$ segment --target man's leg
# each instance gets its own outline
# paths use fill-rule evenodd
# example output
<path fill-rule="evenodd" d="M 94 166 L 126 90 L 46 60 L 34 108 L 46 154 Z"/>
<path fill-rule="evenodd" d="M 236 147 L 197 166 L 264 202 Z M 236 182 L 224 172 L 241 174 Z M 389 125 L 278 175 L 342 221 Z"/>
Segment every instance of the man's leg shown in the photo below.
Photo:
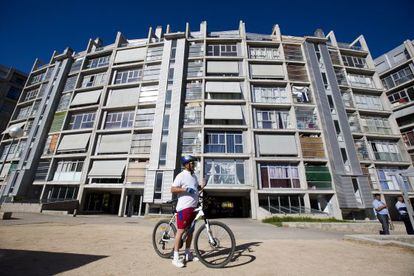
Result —
<path fill-rule="evenodd" d="M 410 219 L 408 215 L 404 215 L 403 217 L 402 215 L 402 219 L 405 225 L 406 230 L 407 234 L 412 235 L 414 234 L 414 231 L 412 226 L 411 223 Z"/>
<path fill-rule="evenodd" d="M 378 213 L 377 217 L 382 226 L 383 232 L 382 230 L 382 234 L 386 235 L 389 234 L 388 224 L 386 220 L 386 216 L 379 214 Z"/>

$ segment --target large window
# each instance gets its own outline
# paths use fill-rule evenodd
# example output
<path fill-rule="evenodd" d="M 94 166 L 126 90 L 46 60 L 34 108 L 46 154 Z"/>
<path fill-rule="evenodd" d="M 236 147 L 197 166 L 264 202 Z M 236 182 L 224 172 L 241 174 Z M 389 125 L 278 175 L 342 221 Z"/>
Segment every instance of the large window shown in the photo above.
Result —
<path fill-rule="evenodd" d="M 206 135 L 205 149 L 207 153 L 243 153 L 243 134 L 240 132 L 211 132 Z"/>
<path fill-rule="evenodd" d="M 23 100 L 27 101 L 31 100 L 37 97 L 39 90 L 40 89 L 34 89 L 27 91 L 25 95 L 25 99 Z"/>
<path fill-rule="evenodd" d="M 358 108 L 365 109 L 379 110 L 383 110 L 383 106 L 382 106 L 380 97 L 379 96 L 369 95 L 355 94 L 355 99 L 356 105 Z"/>
<path fill-rule="evenodd" d="M 162 190 L 163 176 L 163 172 L 156 172 L 155 184 L 154 191 L 154 199 L 161 199 L 162 195 Z"/>
<path fill-rule="evenodd" d="M 187 105 L 186 107 L 185 105 L 184 120 L 184 124 L 187 125 L 200 125 L 201 123 L 201 106 L 199 105 Z"/>
<path fill-rule="evenodd" d="M 138 100 L 139 104 L 155 104 L 156 101 L 158 96 L 158 86 L 153 86 L 155 85 L 147 86 L 149 85 L 145 86 L 142 86 L 139 94 L 139 98 Z"/>
<path fill-rule="evenodd" d="M 29 116 L 31 109 L 32 106 L 30 105 L 28 106 L 22 107 L 18 110 L 16 118 L 15 118 L 16 120 L 25 119 Z"/>
<path fill-rule="evenodd" d="M 70 186 L 52 185 L 48 185 L 46 186 L 47 192 L 45 193 L 47 196 L 47 201 L 52 202 L 56 201 L 73 200 L 77 198 L 78 188 L 79 187 L 74 186 Z"/>
<path fill-rule="evenodd" d="M 390 134 L 393 132 L 392 131 L 391 127 L 387 118 L 379 117 L 361 117 L 361 121 L 364 132 L 373 133 Z"/>
<path fill-rule="evenodd" d="M 95 112 L 91 112 L 87 113 L 83 113 L 73 114 L 71 115 L 67 129 L 75 129 L 92 128 L 95 121 L 96 116 Z"/>
<path fill-rule="evenodd" d="M 219 44 L 215 45 L 208 45 L 207 48 L 207 55 L 210 56 L 237 56 L 237 45 L 235 44 Z"/>
<path fill-rule="evenodd" d="M 287 111 L 269 110 L 256 110 L 256 126 L 257 128 L 268 129 L 284 129 L 289 128 L 291 127 L 289 119 L 289 112 Z"/>
<path fill-rule="evenodd" d="M 392 143 L 385 141 L 371 141 L 370 144 L 375 156 L 376 161 L 377 160 L 386 161 L 402 161 L 398 145 L 396 143 Z"/>
<path fill-rule="evenodd" d="M 260 176 L 260 180 L 261 188 L 300 188 L 300 184 L 299 177 L 298 168 L 296 165 L 284 164 L 276 164 L 262 163 L 259 164 Z"/>
<path fill-rule="evenodd" d="M 205 176 L 207 184 L 219 184 L 223 185 L 234 184 L 245 184 L 245 179 L 244 160 L 217 160 L 207 159 L 205 162 Z"/>
<path fill-rule="evenodd" d="M 141 109 L 138 109 L 137 111 L 137 115 L 135 119 L 135 128 L 142 128 L 149 127 L 153 127 L 154 123 L 155 109 L 153 108 L 145 108 Z"/>
<path fill-rule="evenodd" d="M 260 103 L 289 103 L 290 101 L 288 97 L 288 94 L 286 90 L 286 87 L 258 87 L 254 86 L 252 90 L 254 103 L 255 102 Z"/>
<path fill-rule="evenodd" d="M 342 55 L 342 59 L 344 63 L 345 66 L 361 68 L 367 68 L 367 66 L 366 59 L 361 57 L 352 56 Z"/>
<path fill-rule="evenodd" d="M 189 46 L 189 57 L 200 57 L 204 55 L 204 44 L 202 43 L 191 42 Z"/>
<path fill-rule="evenodd" d="M 388 94 L 388 98 L 393 105 L 393 106 L 397 106 L 410 102 L 414 101 L 414 86 L 412 86 L 407 88 L 393 93 L 389 95 Z"/>
<path fill-rule="evenodd" d="M 128 70 L 116 71 L 116 73 L 114 79 L 114 84 L 119 84 L 128 83 L 137 82 L 141 79 L 142 75 L 142 69 L 130 69 L 132 70 Z"/>
<path fill-rule="evenodd" d="M 137 133 L 139 134 L 135 134 L 132 136 L 131 153 L 134 154 L 149 154 L 151 149 L 151 145 L 152 133 Z"/>
<path fill-rule="evenodd" d="M 160 72 L 160 64 L 157 64 L 153 65 L 145 65 L 143 72 L 143 75 L 142 80 L 145 81 L 154 80 L 158 80 Z"/>
<path fill-rule="evenodd" d="M 297 128 L 300 129 L 318 129 L 316 110 L 312 109 L 297 108 L 296 110 Z"/>
<path fill-rule="evenodd" d="M 66 79 L 66 81 L 65 85 L 63 89 L 63 92 L 68 91 L 70 91 L 76 88 L 76 83 L 78 75 L 73 75 L 75 76 L 71 76 Z"/>
<path fill-rule="evenodd" d="M 372 77 L 364 75 L 352 74 L 347 74 L 348 80 L 351 85 L 351 86 L 367 88 L 375 88 L 374 82 L 372 78 Z"/>
<path fill-rule="evenodd" d="M 400 189 L 398 183 L 398 181 L 395 175 L 392 174 L 398 170 L 394 169 L 386 168 L 380 168 L 382 169 L 377 169 L 377 172 L 379 180 L 381 187 L 382 190 L 394 190 L 399 191 Z M 403 181 L 403 188 L 407 191 L 412 191 L 412 188 L 410 184 L 408 179 L 406 177 L 402 177 Z"/>
<path fill-rule="evenodd" d="M 196 154 L 201 153 L 201 141 L 202 136 L 201 131 L 183 131 L 182 136 L 182 153 L 191 154 Z"/>
<path fill-rule="evenodd" d="M 152 61 L 161 60 L 162 58 L 163 50 L 163 46 L 158 46 L 160 47 L 152 47 L 148 48 L 146 59 L 148 61 Z"/>
<path fill-rule="evenodd" d="M 106 56 L 105 56 L 92 59 L 88 61 L 87 69 L 88 68 L 94 68 L 106 66 L 109 64 L 110 56 L 110 55 Z"/>
<path fill-rule="evenodd" d="M 133 125 L 134 116 L 134 112 L 132 111 L 122 111 L 118 112 L 108 112 L 106 117 L 104 129 L 122 128 L 131 128 Z"/>
<path fill-rule="evenodd" d="M 391 74 L 388 76 L 382 79 L 382 81 L 386 89 L 390 89 L 401 84 L 406 82 L 414 78 L 413 72 L 412 71 L 408 65 L 407 67 L 403 68 L 396 72 Z"/>
<path fill-rule="evenodd" d="M 329 168 L 325 166 L 315 166 L 307 165 L 306 167 L 305 165 L 305 170 L 306 178 L 309 190 L 310 189 L 332 189 L 331 180 L 331 176 L 329 170 Z"/>
<path fill-rule="evenodd" d="M 186 84 L 186 100 L 198 100 L 202 99 L 202 85 L 201 81 L 197 81 L 199 80 L 195 81 L 189 82 Z"/>
<path fill-rule="evenodd" d="M 252 59 L 263 59 L 276 60 L 280 59 L 280 52 L 278 48 L 272 48 L 266 47 L 268 48 L 262 47 L 250 47 L 249 50 L 249 57 Z"/>
<path fill-rule="evenodd" d="M 103 85 L 105 84 L 107 80 L 107 76 L 106 72 L 104 73 L 102 73 L 84 76 L 82 83 L 82 88 L 88 87 L 92 87 L 96 86 Z"/>
<path fill-rule="evenodd" d="M 56 169 L 54 173 L 53 180 L 54 181 L 80 181 L 81 177 L 82 169 L 83 165 L 83 161 L 77 160 L 70 161 L 66 161 L 62 160 L 57 163 Z"/>
<path fill-rule="evenodd" d="M 204 68 L 204 64 L 202 60 L 196 60 L 192 61 L 189 61 L 188 64 L 187 73 L 187 77 L 199 77 L 203 76 Z"/>

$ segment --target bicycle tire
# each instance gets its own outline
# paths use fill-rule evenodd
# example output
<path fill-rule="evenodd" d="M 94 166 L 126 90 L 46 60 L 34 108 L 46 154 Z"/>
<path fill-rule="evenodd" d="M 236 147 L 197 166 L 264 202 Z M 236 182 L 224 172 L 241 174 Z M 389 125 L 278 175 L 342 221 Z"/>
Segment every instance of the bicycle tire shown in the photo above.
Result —
<path fill-rule="evenodd" d="M 232 259 L 233 258 L 236 246 L 234 235 L 230 228 L 225 224 L 221 222 L 217 221 L 211 221 L 213 222 L 209 222 L 210 226 L 217 226 L 221 227 L 227 232 L 229 236 L 231 241 L 231 245 L 230 252 L 223 262 L 222 262 L 218 264 L 213 264 L 207 261 L 202 255 L 199 250 L 199 246 L 198 243 L 200 236 L 200 235 L 204 230 L 207 226 L 205 224 L 199 227 L 199 228 L 195 235 L 194 240 L 194 249 L 197 256 L 202 263 L 206 266 L 210 268 L 221 268 L 227 265 Z"/>
<path fill-rule="evenodd" d="M 159 256 L 163 258 L 171 258 L 173 254 L 174 248 L 174 240 L 172 244 L 173 246 L 171 251 L 167 253 L 162 253 L 159 249 L 157 245 L 158 243 L 156 235 L 158 227 L 159 227 L 163 224 L 169 225 L 174 233 L 174 239 L 177 232 L 176 228 L 174 224 L 170 224 L 170 221 L 165 219 L 166 220 L 160 220 L 155 226 L 153 230 L 152 237 L 152 241 L 154 249 Z"/>

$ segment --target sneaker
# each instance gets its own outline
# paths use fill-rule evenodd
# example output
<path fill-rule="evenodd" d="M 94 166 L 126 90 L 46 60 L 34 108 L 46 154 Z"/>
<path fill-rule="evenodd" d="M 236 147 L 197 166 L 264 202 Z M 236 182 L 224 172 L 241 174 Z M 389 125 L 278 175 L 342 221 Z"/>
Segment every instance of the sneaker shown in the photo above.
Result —
<path fill-rule="evenodd" d="M 184 267 L 184 263 L 183 263 L 182 259 L 173 259 L 172 262 L 173 265 L 179 268 L 183 268 Z"/>
<path fill-rule="evenodd" d="M 193 256 L 192 252 L 191 252 L 187 254 L 186 253 L 185 258 L 186 262 L 194 261 L 195 262 L 200 260 L 196 257 L 194 256 Z"/>

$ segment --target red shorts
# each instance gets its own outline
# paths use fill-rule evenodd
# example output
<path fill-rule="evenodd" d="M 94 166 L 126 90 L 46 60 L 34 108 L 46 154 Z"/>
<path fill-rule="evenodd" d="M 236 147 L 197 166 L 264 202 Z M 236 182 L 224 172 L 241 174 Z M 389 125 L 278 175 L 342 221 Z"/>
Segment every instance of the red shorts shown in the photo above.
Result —
<path fill-rule="evenodd" d="M 177 228 L 180 229 L 185 229 L 191 225 L 196 216 L 196 212 L 194 212 L 195 208 L 187 208 L 177 212 Z"/>

